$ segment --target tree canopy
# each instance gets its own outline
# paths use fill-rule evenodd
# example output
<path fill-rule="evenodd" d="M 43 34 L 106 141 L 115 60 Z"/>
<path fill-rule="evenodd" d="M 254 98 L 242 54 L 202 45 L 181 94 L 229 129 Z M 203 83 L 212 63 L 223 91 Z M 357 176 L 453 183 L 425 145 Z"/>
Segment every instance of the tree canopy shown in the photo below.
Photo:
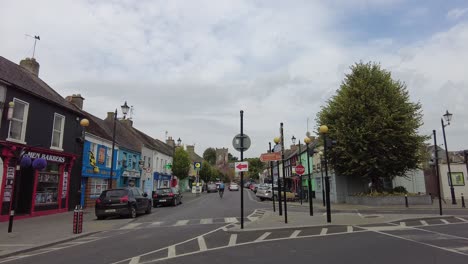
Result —
<path fill-rule="evenodd" d="M 344 176 L 361 178 L 365 181 L 372 181 L 374 187 L 381 191 L 382 186 L 381 179 L 392 179 L 398 176 L 402 176 L 409 170 L 417 168 L 422 158 L 421 150 L 426 137 L 418 134 L 418 130 L 423 123 L 422 118 L 421 103 L 411 103 L 406 85 L 398 80 L 393 80 L 390 72 L 382 69 L 378 63 L 356 63 L 351 68 L 351 73 L 347 75 L 336 93 L 327 103 L 317 115 L 317 126 L 324 124 L 330 129 L 326 137 L 337 142 L 329 150 L 328 158 L 335 171 Z"/>
<path fill-rule="evenodd" d="M 174 174 L 180 179 L 184 179 L 188 176 L 190 169 L 191 163 L 189 155 L 183 148 L 179 147 L 175 149 L 175 153 L 173 159 L 174 159 L 172 169 Z"/>
<path fill-rule="evenodd" d="M 259 177 L 259 173 L 262 173 L 265 167 L 265 163 L 261 162 L 259 158 L 250 158 L 245 160 L 249 162 L 249 167 L 248 176 L 253 179 L 258 179 Z"/>
<path fill-rule="evenodd" d="M 205 150 L 203 154 L 203 159 L 207 161 L 209 164 L 214 165 L 216 164 L 216 151 L 215 149 L 210 147 Z"/>
<path fill-rule="evenodd" d="M 207 182 L 212 180 L 213 173 L 213 169 L 211 165 L 206 161 L 203 161 L 202 164 L 202 166 L 199 172 L 199 174 L 200 178 L 206 182 Z"/>

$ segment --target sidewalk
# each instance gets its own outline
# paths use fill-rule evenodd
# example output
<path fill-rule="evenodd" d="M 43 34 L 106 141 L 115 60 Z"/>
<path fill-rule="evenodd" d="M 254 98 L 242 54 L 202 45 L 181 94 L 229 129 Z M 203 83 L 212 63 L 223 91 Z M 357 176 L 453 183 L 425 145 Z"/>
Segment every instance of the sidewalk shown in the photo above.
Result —
<path fill-rule="evenodd" d="M 83 214 L 83 232 L 80 234 L 73 234 L 73 211 L 69 212 L 17 220 L 13 221 L 13 232 L 8 234 L 8 222 L 0 222 L 0 258 L 10 254 L 30 250 L 34 248 L 39 248 L 48 245 L 75 239 L 102 231 L 108 230 L 120 227 L 133 220 L 128 218 L 122 218 L 110 219 L 103 221 L 97 221 L 94 213 L 94 209 L 90 208 L 85 210 Z"/>

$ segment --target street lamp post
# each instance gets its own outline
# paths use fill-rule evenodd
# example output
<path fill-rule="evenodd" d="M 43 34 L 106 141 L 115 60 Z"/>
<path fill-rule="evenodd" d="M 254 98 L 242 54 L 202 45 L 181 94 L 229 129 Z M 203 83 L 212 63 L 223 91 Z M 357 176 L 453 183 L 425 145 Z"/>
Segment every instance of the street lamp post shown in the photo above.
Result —
<path fill-rule="evenodd" d="M 439 201 L 439 212 L 441 216 L 443 214 L 442 209 L 442 201 L 440 184 L 440 180 L 438 159 L 438 151 L 436 135 L 436 130 L 433 130 L 434 146 L 434 153 L 432 154 L 434 158 L 434 163 L 436 172 L 437 180 L 438 199 Z"/>
<path fill-rule="evenodd" d="M 111 161 L 110 176 L 108 185 L 108 189 L 112 189 L 112 183 L 113 173 L 115 161 L 115 139 L 116 133 L 117 113 L 117 108 L 114 113 L 113 126 L 112 148 Z M 128 112 L 130 108 L 127 104 L 126 100 L 124 104 L 124 105 L 121 106 L 121 109 L 124 116 L 123 119 L 125 119 Z"/>
<path fill-rule="evenodd" d="M 300 202 L 301 206 L 303 202 L 302 200 L 302 175 L 299 176 L 301 184 L 299 186 L 299 191 Z M 297 164 L 301 164 L 300 156 L 301 152 L 300 144 L 300 140 L 299 139 L 298 154 L 296 156 L 297 161 L 296 162 L 296 167 L 297 165 Z M 291 139 L 294 146 L 295 146 L 296 140 L 295 136 L 293 135 Z M 292 169 L 292 166 L 291 167 Z"/>
<path fill-rule="evenodd" d="M 325 169 L 325 185 L 326 191 L 325 189 L 326 197 L 326 201 L 327 221 L 329 223 L 331 223 L 331 219 L 330 192 L 330 185 L 328 173 L 327 149 L 327 138 L 328 128 L 326 125 L 322 125 L 319 130 L 322 135 L 323 135 L 324 139 L 324 149 Z"/>
<path fill-rule="evenodd" d="M 322 195 L 323 205 L 325 208 L 326 204 L 325 192 L 324 183 L 324 179 L 323 168 L 324 164 L 323 157 L 323 153 L 321 150 L 319 153 L 320 163 L 321 181 L 322 191 Z"/>
<path fill-rule="evenodd" d="M 307 158 L 307 162 L 308 170 L 307 168 L 308 174 L 308 198 L 309 202 L 310 216 L 313 216 L 313 211 L 312 192 L 312 186 L 311 176 L 310 159 L 309 148 L 309 144 L 311 141 L 312 140 L 308 137 L 307 136 L 304 140 L 304 141 L 306 145 Z"/>
<path fill-rule="evenodd" d="M 447 144 L 445 131 L 445 127 L 449 125 L 453 115 L 447 111 L 443 116 L 444 118 L 441 118 L 441 122 L 443 133 L 444 142 L 446 154 L 447 163 L 448 171 L 448 176 L 451 193 L 452 204 L 457 204 L 451 175 L 450 159 L 449 156 Z M 448 124 L 444 124 L 444 119 L 447 123 Z"/>
<path fill-rule="evenodd" d="M 269 163 L 270 167 L 271 179 L 271 184 L 272 198 L 273 208 L 273 212 L 276 212 L 275 200 L 274 193 L 274 186 L 273 163 L 271 160 Z M 269 142 L 269 152 L 271 153 L 272 151 L 271 142 Z"/>
<path fill-rule="evenodd" d="M 280 126 L 281 144 L 281 149 L 282 163 L 283 181 L 284 187 L 283 185 L 284 204 L 284 209 L 285 223 L 288 223 L 287 214 L 287 200 L 286 189 L 285 182 L 286 184 L 285 177 L 285 173 L 284 154 L 284 137 L 283 124 L 281 121 Z"/>

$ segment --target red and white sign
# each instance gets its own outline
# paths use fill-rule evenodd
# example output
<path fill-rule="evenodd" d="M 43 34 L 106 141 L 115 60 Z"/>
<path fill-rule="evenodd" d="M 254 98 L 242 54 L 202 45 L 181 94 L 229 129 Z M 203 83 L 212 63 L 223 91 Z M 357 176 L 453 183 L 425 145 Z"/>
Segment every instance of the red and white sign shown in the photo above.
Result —
<path fill-rule="evenodd" d="M 303 167 L 301 164 L 297 165 L 295 168 L 296 174 L 301 175 L 303 175 L 305 171 L 304 165 Z"/>
<path fill-rule="evenodd" d="M 275 161 L 281 160 L 281 153 L 279 152 L 272 152 L 270 153 L 265 153 L 261 154 L 260 159 L 262 162 Z"/>
<path fill-rule="evenodd" d="M 246 161 L 244 162 L 235 162 L 235 172 L 247 172 L 248 170 L 248 162 Z"/>

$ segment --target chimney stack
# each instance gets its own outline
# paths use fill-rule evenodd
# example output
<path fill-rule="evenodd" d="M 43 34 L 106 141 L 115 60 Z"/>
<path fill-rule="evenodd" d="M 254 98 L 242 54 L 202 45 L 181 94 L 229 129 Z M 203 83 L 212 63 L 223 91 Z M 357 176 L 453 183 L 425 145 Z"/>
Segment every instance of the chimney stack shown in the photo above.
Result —
<path fill-rule="evenodd" d="M 105 120 L 106 121 L 113 121 L 114 119 L 115 113 L 113 112 L 107 112 L 107 116 Z"/>
<path fill-rule="evenodd" d="M 20 66 L 27 70 L 36 76 L 38 76 L 39 72 L 40 65 L 39 64 L 34 58 L 27 58 L 20 61 Z"/>
<path fill-rule="evenodd" d="M 68 96 L 67 95 L 66 100 L 72 103 L 78 107 L 78 108 L 83 109 L 83 104 L 84 98 L 80 95 L 82 94 L 74 94 L 70 96 Z"/>
<path fill-rule="evenodd" d="M 193 145 L 187 145 L 186 148 L 188 153 L 195 153 L 194 148 L 196 147 Z"/>
<path fill-rule="evenodd" d="M 121 119 L 120 121 L 125 125 L 132 127 L 133 125 L 133 120 L 127 118 L 125 119 Z"/>
<path fill-rule="evenodd" d="M 166 139 L 166 144 L 172 147 L 175 147 L 175 142 L 173 138 L 172 137 L 168 137 L 167 141 Z"/>

